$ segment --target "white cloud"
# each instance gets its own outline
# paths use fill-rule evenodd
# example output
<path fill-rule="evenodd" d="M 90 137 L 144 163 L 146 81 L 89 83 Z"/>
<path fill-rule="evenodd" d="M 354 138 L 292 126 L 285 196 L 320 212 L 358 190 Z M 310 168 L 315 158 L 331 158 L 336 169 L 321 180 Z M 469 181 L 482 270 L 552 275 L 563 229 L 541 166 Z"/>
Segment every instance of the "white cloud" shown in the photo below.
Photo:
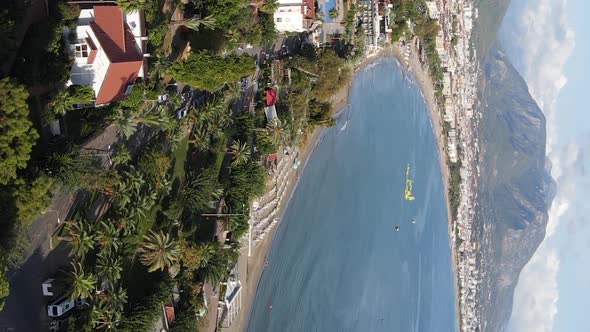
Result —
<path fill-rule="evenodd" d="M 519 68 L 528 85 L 531 94 L 545 114 L 547 121 L 547 154 L 552 163 L 552 176 L 556 179 L 558 186 L 557 193 L 550 210 L 546 236 L 543 242 L 521 273 L 515 292 L 513 310 L 508 330 L 519 332 L 536 332 L 551 331 L 558 312 L 559 289 L 557 279 L 560 263 L 558 250 L 551 245 L 551 238 L 555 233 L 560 221 L 572 204 L 571 199 L 576 191 L 576 181 L 570 177 L 572 168 L 576 166 L 580 151 L 576 145 L 570 145 L 563 150 L 558 143 L 557 115 L 556 102 L 560 92 L 567 82 L 564 72 L 564 67 L 574 48 L 575 42 L 575 35 L 568 22 L 566 12 L 567 0 L 522 0 L 516 5 L 520 11 L 511 17 L 517 17 L 516 30 L 510 35 L 510 39 L 514 44 L 509 45 L 511 55 L 520 57 L 516 62 L 521 64 Z"/>

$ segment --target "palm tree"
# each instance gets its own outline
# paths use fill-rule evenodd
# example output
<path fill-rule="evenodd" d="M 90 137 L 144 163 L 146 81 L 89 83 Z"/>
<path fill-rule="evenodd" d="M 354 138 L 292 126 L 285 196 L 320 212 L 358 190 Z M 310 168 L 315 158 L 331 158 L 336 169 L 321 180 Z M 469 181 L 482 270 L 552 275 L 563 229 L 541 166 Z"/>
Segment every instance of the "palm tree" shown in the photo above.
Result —
<path fill-rule="evenodd" d="M 239 140 L 234 140 L 231 146 L 231 154 L 233 155 L 233 159 L 231 163 L 231 166 L 237 166 L 241 164 L 246 163 L 249 161 L 250 155 L 250 150 L 246 142 L 243 143 Z"/>
<path fill-rule="evenodd" d="M 151 272 L 158 270 L 164 270 L 169 268 L 178 262 L 180 257 L 179 253 L 180 253 L 178 244 L 172 239 L 169 234 L 164 234 L 161 230 L 158 234 L 151 229 L 148 234 L 144 236 L 144 240 L 138 251 L 141 253 L 141 262 L 148 267 L 148 271 Z"/>
<path fill-rule="evenodd" d="M 142 116 L 134 118 L 134 121 L 145 124 L 145 125 L 159 129 L 165 131 L 172 129 L 176 124 L 174 119 L 166 109 L 164 106 L 159 106 L 155 107 Z"/>
<path fill-rule="evenodd" d="M 106 253 L 98 255 L 96 266 L 97 272 L 97 277 L 108 282 L 112 285 L 121 278 L 122 269 L 122 262 L 120 257 L 115 258 L 110 254 Z"/>
<path fill-rule="evenodd" d="M 212 169 L 197 173 L 192 172 L 188 174 L 185 185 L 182 191 L 182 199 L 188 208 L 194 212 L 201 212 L 211 205 L 211 202 L 216 200 L 221 196 L 222 192 L 217 181 L 216 176 L 212 170 Z"/>
<path fill-rule="evenodd" d="M 128 148 L 123 145 L 122 145 L 115 148 L 113 155 L 111 158 L 114 163 L 120 165 L 120 164 L 124 164 L 130 161 L 132 158 L 131 154 Z"/>
<path fill-rule="evenodd" d="M 141 196 L 142 189 L 143 189 L 146 183 L 143 173 L 139 172 L 132 165 L 128 171 L 123 171 L 123 180 L 118 183 L 115 190 L 114 195 L 115 201 L 117 206 L 121 208 L 125 208 L 135 198 Z"/>
<path fill-rule="evenodd" d="M 67 89 L 63 89 L 59 93 L 53 97 L 49 103 L 48 107 L 49 107 L 52 113 L 62 115 L 67 114 L 65 113 L 73 107 L 70 96 Z"/>
<path fill-rule="evenodd" d="M 106 296 L 106 301 L 109 306 L 115 311 L 122 312 L 127 301 L 127 290 L 119 286 L 111 289 Z"/>
<path fill-rule="evenodd" d="M 225 279 L 228 275 L 233 256 L 236 254 L 228 250 L 217 247 L 214 253 L 203 267 L 199 272 L 204 279 L 214 284 L 215 284 Z"/>
<path fill-rule="evenodd" d="M 78 259 L 79 260 L 83 260 L 86 254 L 94 248 L 94 239 L 90 233 L 89 225 L 85 222 L 73 220 L 66 222 L 65 226 L 67 230 L 67 235 L 61 239 L 68 242 L 69 242 L 71 247 L 70 255 Z"/>
<path fill-rule="evenodd" d="M 100 245 L 102 251 L 109 252 L 117 252 L 122 244 L 120 237 L 120 233 L 118 228 L 109 220 L 109 223 L 105 223 L 105 221 L 101 221 L 99 224 L 99 229 L 96 234 L 95 238 L 96 242 Z"/>
<path fill-rule="evenodd" d="M 124 12 L 130 12 L 136 10 L 144 9 L 146 6 L 148 0 L 117 0 L 117 4 L 121 7 Z"/>
<path fill-rule="evenodd" d="M 239 43 L 241 35 L 239 31 L 240 30 L 238 30 L 234 28 L 229 28 L 224 34 L 227 44 L 234 45 L 238 43 Z"/>
<path fill-rule="evenodd" d="M 209 134 L 204 125 L 196 125 L 193 129 L 189 135 L 188 142 L 194 145 L 197 150 L 201 151 L 205 151 L 209 149 L 211 144 Z"/>
<path fill-rule="evenodd" d="M 271 14 L 275 13 L 279 6 L 279 4 L 277 0 L 266 0 L 262 6 L 262 11 Z"/>
<path fill-rule="evenodd" d="M 99 301 L 92 309 L 91 317 L 92 327 L 97 330 L 102 331 L 114 331 L 121 320 L 121 311 L 113 310 L 106 301 Z"/>
<path fill-rule="evenodd" d="M 204 18 L 202 18 L 194 17 L 184 21 L 178 23 L 182 24 L 188 28 L 198 32 L 200 29 L 202 27 L 209 30 L 214 30 L 216 26 L 216 22 L 214 17 L 210 15 Z"/>
<path fill-rule="evenodd" d="M 126 110 L 121 108 L 117 108 L 114 114 L 107 118 L 117 127 L 117 129 L 125 138 L 129 138 L 137 131 L 138 123 L 132 120 L 134 116 L 128 109 Z"/>
<path fill-rule="evenodd" d="M 267 125 L 267 131 L 270 140 L 273 145 L 281 145 L 283 144 L 287 141 L 288 137 L 288 133 L 286 132 L 285 127 L 278 119 L 274 119 L 272 122 Z"/>
<path fill-rule="evenodd" d="M 71 298 L 90 298 L 95 290 L 96 280 L 94 275 L 85 272 L 83 267 L 81 263 L 77 262 L 77 263 L 71 262 L 73 269 L 71 273 L 72 283 L 72 291 Z"/>
<path fill-rule="evenodd" d="M 241 94 L 242 94 L 241 87 L 239 83 L 227 83 L 226 86 L 227 87 L 225 91 L 224 90 L 224 95 L 228 104 L 240 98 Z"/>

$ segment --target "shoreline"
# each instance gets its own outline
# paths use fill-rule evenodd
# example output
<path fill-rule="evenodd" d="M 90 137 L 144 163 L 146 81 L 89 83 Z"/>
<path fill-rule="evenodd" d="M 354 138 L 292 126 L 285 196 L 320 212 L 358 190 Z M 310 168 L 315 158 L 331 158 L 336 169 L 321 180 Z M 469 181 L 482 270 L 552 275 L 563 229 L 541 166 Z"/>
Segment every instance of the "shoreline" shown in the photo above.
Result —
<path fill-rule="evenodd" d="M 402 56 L 402 50 L 397 43 L 389 47 L 393 56 L 399 61 L 403 68 L 402 69 L 410 74 L 418 84 L 420 88 L 428 109 L 430 117 L 431 125 L 435 135 L 435 139 L 438 147 L 438 153 L 447 209 L 447 221 L 450 252 L 454 283 L 455 303 L 457 328 L 460 329 L 459 285 L 457 260 L 456 251 L 457 249 L 454 242 L 453 225 L 453 218 L 451 214 L 450 193 L 449 194 L 450 182 L 450 171 L 448 165 L 448 156 L 445 150 L 446 140 L 443 133 L 443 122 L 439 108 L 435 102 L 434 87 L 429 73 L 425 72 L 417 57 L 417 51 L 412 43 L 409 43 L 410 51 L 410 56 L 406 65 Z"/>
<path fill-rule="evenodd" d="M 404 64 L 399 46 L 395 45 L 381 48 L 370 54 L 354 66 L 351 80 L 331 98 L 334 109 L 334 117 L 338 115 L 347 108 L 352 83 L 357 75 L 365 68 L 383 58 L 391 57 L 396 59 L 402 66 L 401 70 L 410 73 L 419 86 L 430 114 L 430 119 L 436 138 L 445 194 L 449 232 L 449 238 L 452 266 L 454 277 L 455 299 L 457 314 L 459 316 L 457 278 L 457 268 L 455 256 L 455 247 L 452 238 L 452 220 L 450 212 L 449 189 L 449 170 L 447 164 L 447 156 L 444 150 L 445 142 L 442 131 L 442 121 L 435 103 L 433 86 L 428 73 L 424 72 L 417 58 L 413 49 L 408 64 Z M 242 248 L 238 262 L 240 278 L 242 285 L 242 304 L 239 314 L 231 326 L 222 330 L 227 331 L 246 331 L 252 306 L 258 286 L 265 269 L 267 258 L 279 225 L 274 225 L 267 236 L 257 246 L 252 248 L 252 255 L 248 258 L 248 243 L 242 243 Z M 305 141 L 300 147 L 299 157 L 303 164 L 295 171 L 290 173 L 288 177 L 289 181 L 287 188 L 287 199 L 278 206 L 278 216 L 280 224 L 298 184 L 300 174 L 305 168 L 323 133 L 323 127 L 316 127 L 308 136 Z M 459 317 L 457 317 L 457 324 L 459 324 Z"/>

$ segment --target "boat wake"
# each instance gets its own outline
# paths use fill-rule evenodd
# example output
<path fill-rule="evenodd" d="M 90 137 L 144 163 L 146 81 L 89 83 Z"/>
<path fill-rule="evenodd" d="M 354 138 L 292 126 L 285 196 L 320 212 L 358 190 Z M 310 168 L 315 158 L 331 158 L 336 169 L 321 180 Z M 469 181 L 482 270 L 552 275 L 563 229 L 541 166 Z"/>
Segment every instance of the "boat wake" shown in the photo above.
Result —
<path fill-rule="evenodd" d="M 348 122 L 348 120 L 346 120 L 346 121 L 342 127 L 341 126 L 340 130 L 343 131 L 347 128 Z"/>

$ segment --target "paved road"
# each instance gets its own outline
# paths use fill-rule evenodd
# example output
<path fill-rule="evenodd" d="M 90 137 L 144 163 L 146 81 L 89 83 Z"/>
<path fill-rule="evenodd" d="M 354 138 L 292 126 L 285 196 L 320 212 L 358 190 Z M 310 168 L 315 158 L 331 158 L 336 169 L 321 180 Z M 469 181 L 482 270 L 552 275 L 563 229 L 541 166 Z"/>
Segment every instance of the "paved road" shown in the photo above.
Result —
<path fill-rule="evenodd" d="M 11 285 L 10 294 L 6 299 L 5 307 L 0 314 L 0 331 L 32 332 L 43 331 L 47 331 L 48 319 L 46 313 L 46 304 L 47 300 L 42 296 L 41 284 L 47 277 L 56 273 L 60 267 L 68 263 L 68 249 L 64 243 L 62 243 L 52 251 L 48 255 L 40 251 L 36 251 L 31 255 L 23 266 L 15 273 L 11 275 Z"/>

